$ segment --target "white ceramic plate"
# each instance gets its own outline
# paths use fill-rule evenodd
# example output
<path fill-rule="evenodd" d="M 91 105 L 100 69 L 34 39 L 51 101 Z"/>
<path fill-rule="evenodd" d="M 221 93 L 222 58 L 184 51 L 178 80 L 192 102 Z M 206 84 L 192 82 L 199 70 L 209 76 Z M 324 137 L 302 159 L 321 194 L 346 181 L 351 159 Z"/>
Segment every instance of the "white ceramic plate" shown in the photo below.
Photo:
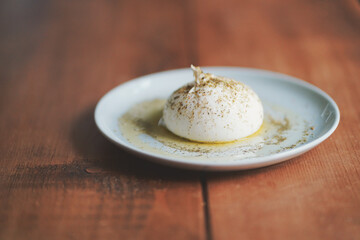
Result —
<path fill-rule="evenodd" d="M 266 154 L 241 158 L 237 156 L 227 156 L 226 161 L 203 158 L 199 159 L 188 156 L 182 157 L 175 154 L 147 151 L 129 142 L 123 135 L 118 125 L 118 119 L 134 105 L 141 102 L 158 98 L 166 99 L 175 90 L 194 79 L 190 68 L 166 71 L 152 74 L 137 78 L 120 85 L 109 92 L 98 102 L 95 111 L 95 120 L 99 129 L 110 141 L 127 150 L 155 162 L 181 168 L 216 171 L 217 170 L 235 170 L 257 168 L 275 164 L 295 157 L 313 148 L 330 136 L 335 130 L 339 123 L 340 113 L 336 103 L 324 92 L 318 88 L 306 82 L 287 75 L 261 70 L 233 67 L 207 67 L 202 70 L 218 75 L 229 77 L 243 82 L 253 88 L 263 102 L 268 102 L 292 111 L 314 127 L 311 135 L 301 144 L 293 148 L 280 151 L 270 151 Z"/>

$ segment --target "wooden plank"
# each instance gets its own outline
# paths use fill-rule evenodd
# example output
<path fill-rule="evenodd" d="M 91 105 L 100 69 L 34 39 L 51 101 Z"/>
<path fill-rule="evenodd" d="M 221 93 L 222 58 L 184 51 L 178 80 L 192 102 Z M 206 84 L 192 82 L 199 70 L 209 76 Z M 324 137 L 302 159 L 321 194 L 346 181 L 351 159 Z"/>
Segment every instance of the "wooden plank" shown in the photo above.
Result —
<path fill-rule="evenodd" d="M 190 172 L 171 169 L 149 163 L 126 153 L 111 144 L 96 129 L 93 118 L 94 107 L 99 98 L 113 87 L 134 77 L 156 71 L 187 66 L 193 55 L 189 39 L 184 33 L 189 19 L 184 19 L 190 8 L 182 1 L 150 1 L 33 1 L 29 2 L 5 1 L 1 3 L 0 111 L 0 239 L 205 239 L 203 204 L 199 175 Z"/>
<path fill-rule="evenodd" d="M 360 99 L 359 65 L 360 59 L 360 9 L 357 1 L 291 1 L 286 3 L 277 0 L 269 1 L 224 1 L 219 8 L 219 1 L 209 1 L 199 0 L 197 6 L 198 11 L 197 18 L 199 61 L 201 65 L 230 65 L 262 68 L 282 72 L 302 78 L 318 86 L 330 94 L 338 104 L 342 113 L 340 126 L 332 137 L 310 152 L 291 161 L 272 167 L 229 174 L 208 174 L 209 213 L 213 239 L 360 239 L 360 157 L 359 126 L 360 108 L 358 103 Z"/>

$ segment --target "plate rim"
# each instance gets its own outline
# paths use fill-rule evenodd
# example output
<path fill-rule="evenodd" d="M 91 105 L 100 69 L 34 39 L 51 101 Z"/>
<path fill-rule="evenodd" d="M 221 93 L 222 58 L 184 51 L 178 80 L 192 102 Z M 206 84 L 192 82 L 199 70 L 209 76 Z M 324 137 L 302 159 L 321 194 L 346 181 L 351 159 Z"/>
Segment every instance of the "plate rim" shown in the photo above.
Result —
<path fill-rule="evenodd" d="M 104 136 L 113 143 L 125 150 L 129 152 L 145 158 L 157 163 L 184 168 L 190 169 L 214 171 L 235 170 L 240 170 L 258 168 L 276 164 L 298 156 L 310 150 L 331 136 L 338 126 L 340 121 L 340 111 L 338 106 L 334 100 L 325 92 L 316 86 L 301 79 L 285 74 L 262 69 L 230 66 L 204 66 L 203 69 L 207 71 L 228 70 L 232 70 L 245 71 L 253 74 L 266 75 L 283 81 L 287 81 L 303 87 L 325 98 L 330 105 L 332 105 L 335 111 L 335 117 L 334 122 L 328 131 L 321 136 L 305 144 L 286 151 L 265 156 L 255 157 L 242 159 L 241 161 L 211 162 L 204 162 L 196 160 L 184 160 L 174 157 L 162 155 L 144 150 L 108 135 L 100 123 L 99 110 L 104 99 L 112 93 L 117 90 L 128 85 L 135 84 L 153 76 L 185 71 L 190 71 L 190 68 L 184 68 L 172 69 L 153 73 L 137 77 L 120 84 L 103 95 L 97 103 L 95 108 L 94 115 L 95 122 L 97 127 L 102 134 Z"/>

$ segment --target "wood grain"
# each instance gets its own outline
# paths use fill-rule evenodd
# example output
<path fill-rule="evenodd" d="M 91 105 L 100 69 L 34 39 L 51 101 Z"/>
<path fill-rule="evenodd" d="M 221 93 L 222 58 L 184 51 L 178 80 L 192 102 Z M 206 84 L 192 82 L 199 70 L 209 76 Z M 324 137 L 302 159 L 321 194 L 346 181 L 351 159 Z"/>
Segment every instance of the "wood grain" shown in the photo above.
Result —
<path fill-rule="evenodd" d="M 360 124 L 360 67 L 360 6 L 355 0 L 332 1 L 228 0 L 167 1 L 163 0 L 79 1 L 7 1 L 0 2 L 0 239 L 270 239 L 360 239 Z M 205 65 L 228 65 L 261 68 L 289 74 L 303 79 L 319 87 L 331 95 L 338 104 L 341 112 L 341 122 L 334 135 L 309 153 L 285 163 L 262 169 L 230 173 L 206 173 L 178 170 L 153 164 L 128 154 L 112 145 L 97 130 L 93 120 L 94 107 L 99 98 L 116 85 L 144 74 L 174 68 L 187 67 L 191 63 Z"/>
<path fill-rule="evenodd" d="M 181 1 L 119 1 L 98 2 L 70 1 L 42 1 L 26 2 L 2 1 L 1 75 L 0 174 L 0 239 L 146 239 L 150 237 L 154 239 L 205 239 L 205 230 L 200 177 L 190 172 L 174 170 L 145 162 L 116 148 L 99 133 L 94 123 L 93 112 L 97 100 L 113 87 L 136 76 L 186 65 L 192 55 L 184 36 L 187 6 Z"/>
<path fill-rule="evenodd" d="M 324 90 L 332 96 L 338 104 L 341 112 L 341 124 L 332 137 L 316 148 L 303 156 L 282 164 L 268 168 L 225 175 L 208 174 L 208 183 L 210 219 L 214 239 L 360 239 L 360 149 L 359 138 L 360 128 L 359 123 L 360 109 L 359 105 L 360 85 L 360 30 L 359 5 L 354 1 L 292 1 L 286 4 L 280 1 L 226 1 L 219 12 L 218 1 L 199 1 L 198 28 L 199 63 L 206 65 L 236 65 L 268 69 L 300 77 Z"/>

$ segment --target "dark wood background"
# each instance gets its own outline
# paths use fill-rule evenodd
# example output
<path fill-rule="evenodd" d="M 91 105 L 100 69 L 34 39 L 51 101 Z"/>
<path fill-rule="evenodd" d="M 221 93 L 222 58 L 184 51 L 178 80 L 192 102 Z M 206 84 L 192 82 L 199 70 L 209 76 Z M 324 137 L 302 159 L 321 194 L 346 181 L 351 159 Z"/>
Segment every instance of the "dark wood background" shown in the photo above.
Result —
<path fill-rule="evenodd" d="M 3 0 L 0 6 L 0 239 L 256 239 L 360 239 L 360 106 L 360 6 L 356 0 L 331 1 L 319 0 L 225 0 L 151 0 L 91 1 Z M 94 106 L 103 94 L 119 84 L 141 75 L 174 68 L 187 67 L 191 64 L 241 66 L 267 69 L 299 77 L 319 87 L 331 95 L 341 108 L 341 121 L 337 130 L 329 139 L 308 153 L 285 163 L 261 169 L 228 173 L 207 173 L 178 170 L 154 164 L 125 153 L 106 140 L 97 130 L 93 118 Z"/>

